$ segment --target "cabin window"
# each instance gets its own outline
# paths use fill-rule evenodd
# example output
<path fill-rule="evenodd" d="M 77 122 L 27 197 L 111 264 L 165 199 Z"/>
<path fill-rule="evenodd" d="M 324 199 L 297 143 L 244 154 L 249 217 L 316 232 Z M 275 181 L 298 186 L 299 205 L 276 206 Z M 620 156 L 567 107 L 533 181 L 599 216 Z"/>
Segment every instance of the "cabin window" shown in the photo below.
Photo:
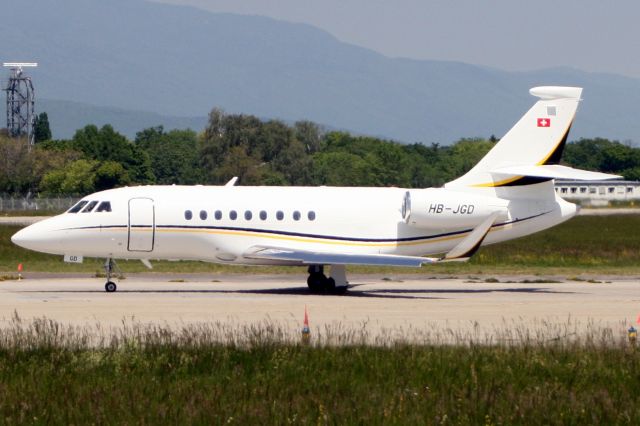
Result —
<path fill-rule="evenodd" d="M 265 220 L 267 219 L 267 212 L 263 210 L 264 211 L 260 211 L 259 215 L 260 219 L 264 221 Z"/>
<path fill-rule="evenodd" d="M 221 220 L 222 218 L 222 212 L 220 210 L 216 210 L 214 215 L 216 220 Z"/>
<path fill-rule="evenodd" d="M 231 210 L 229 213 L 229 216 L 231 220 L 236 220 L 237 218 L 237 212 L 235 210 Z"/>
<path fill-rule="evenodd" d="M 249 221 L 250 220 L 252 219 L 252 212 L 248 210 L 246 212 L 245 210 L 244 216 L 245 220 Z"/>
<path fill-rule="evenodd" d="M 68 213 L 76 213 L 80 211 L 88 202 L 89 201 L 80 201 L 70 209 L 69 208 Z"/>
<path fill-rule="evenodd" d="M 281 211 L 277 211 L 276 216 L 276 217 L 278 221 L 282 221 L 284 217 L 284 213 Z"/>
<path fill-rule="evenodd" d="M 293 214 L 293 219 L 296 221 L 300 220 L 301 215 L 299 211 L 294 211 Z"/>
<path fill-rule="evenodd" d="M 92 211 L 98 203 L 98 201 L 92 201 L 88 203 L 88 204 L 82 211 L 82 213 L 87 213 Z"/>
<path fill-rule="evenodd" d="M 191 210 L 187 210 L 184 212 L 184 216 L 186 220 L 191 220 L 193 216 Z"/>
<path fill-rule="evenodd" d="M 207 216 L 207 212 L 205 210 L 201 210 L 199 214 L 200 219 L 202 220 L 206 220 L 208 215 Z"/>
<path fill-rule="evenodd" d="M 110 202 L 108 201 L 102 201 L 98 206 L 96 210 L 96 212 L 110 212 L 112 211 Z"/>
<path fill-rule="evenodd" d="M 309 211 L 308 214 L 308 218 L 310 221 L 314 221 L 316 217 L 316 215 L 314 211 Z"/>

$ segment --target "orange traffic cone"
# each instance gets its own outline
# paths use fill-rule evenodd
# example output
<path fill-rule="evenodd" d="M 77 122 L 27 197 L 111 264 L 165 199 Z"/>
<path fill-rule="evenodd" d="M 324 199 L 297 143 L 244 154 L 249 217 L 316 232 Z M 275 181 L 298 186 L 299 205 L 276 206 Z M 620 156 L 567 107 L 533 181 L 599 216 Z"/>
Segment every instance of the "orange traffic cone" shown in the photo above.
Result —
<path fill-rule="evenodd" d="M 308 314 L 306 304 L 305 306 L 304 319 L 302 331 L 302 343 L 307 344 L 309 343 L 310 339 L 310 330 L 309 325 Z"/>

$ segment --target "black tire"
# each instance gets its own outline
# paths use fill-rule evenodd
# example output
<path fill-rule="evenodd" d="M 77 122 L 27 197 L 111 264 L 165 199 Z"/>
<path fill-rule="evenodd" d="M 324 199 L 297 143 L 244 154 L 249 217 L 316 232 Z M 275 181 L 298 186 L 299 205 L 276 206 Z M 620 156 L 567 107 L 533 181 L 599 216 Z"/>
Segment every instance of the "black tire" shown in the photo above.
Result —
<path fill-rule="evenodd" d="M 322 274 L 317 273 L 313 273 L 308 276 L 307 282 L 309 289 L 312 293 L 321 293 L 323 290 L 324 275 Z"/>
<path fill-rule="evenodd" d="M 327 294 L 332 294 L 336 291 L 335 281 L 333 278 L 330 277 L 325 279 L 323 284 L 324 290 Z"/>
<path fill-rule="evenodd" d="M 116 283 L 109 281 L 105 284 L 105 291 L 110 293 L 111 292 L 115 292 L 117 289 Z"/>

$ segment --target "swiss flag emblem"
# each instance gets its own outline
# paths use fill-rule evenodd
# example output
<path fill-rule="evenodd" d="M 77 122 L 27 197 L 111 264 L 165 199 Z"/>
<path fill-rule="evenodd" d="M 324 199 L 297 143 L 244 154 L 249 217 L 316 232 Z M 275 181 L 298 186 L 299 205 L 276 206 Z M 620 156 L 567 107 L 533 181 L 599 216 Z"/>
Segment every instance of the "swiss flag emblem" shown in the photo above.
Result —
<path fill-rule="evenodd" d="M 551 121 L 549 118 L 538 118 L 537 121 L 537 127 L 550 127 Z"/>

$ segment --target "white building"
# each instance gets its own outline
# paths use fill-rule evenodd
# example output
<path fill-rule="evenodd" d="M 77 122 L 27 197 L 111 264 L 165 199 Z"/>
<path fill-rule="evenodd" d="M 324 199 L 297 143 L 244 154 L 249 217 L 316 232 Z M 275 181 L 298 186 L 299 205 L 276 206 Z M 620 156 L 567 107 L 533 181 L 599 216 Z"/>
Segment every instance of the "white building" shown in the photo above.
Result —
<path fill-rule="evenodd" d="M 581 205 L 604 206 L 609 205 L 612 201 L 621 202 L 640 202 L 640 181 L 610 180 L 604 181 L 555 180 L 555 190 L 561 197 L 571 201 L 578 201 Z"/>

